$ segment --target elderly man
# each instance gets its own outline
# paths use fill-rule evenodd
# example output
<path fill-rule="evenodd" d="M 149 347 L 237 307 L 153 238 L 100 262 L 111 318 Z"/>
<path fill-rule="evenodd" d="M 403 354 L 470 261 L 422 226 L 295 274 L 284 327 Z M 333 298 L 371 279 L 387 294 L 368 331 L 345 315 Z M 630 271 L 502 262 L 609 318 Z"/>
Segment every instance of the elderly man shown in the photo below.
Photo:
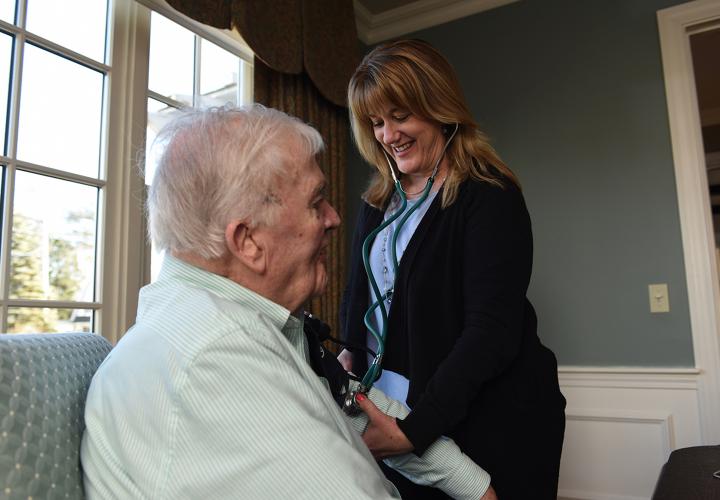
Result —
<path fill-rule="evenodd" d="M 325 260 L 329 234 L 341 221 L 324 196 L 325 179 L 315 160 L 323 145 L 316 130 L 278 111 L 255 106 L 242 109 L 219 109 L 188 112 L 164 130 L 159 138 L 165 145 L 150 192 L 148 210 L 152 239 L 167 254 L 158 280 L 141 291 L 136 324 L 126 334 L 97 371 L 88 394 L 81 456 L 88 498 L 174 499 L 179 498 L 397 498 L 397 491 L 384 478 L 357 431 L 367 426 L 367 418 L 348 419 L 339 409 L 324 384 L 308 364 L 308 341 L 298 312 L 310 297 L 323 292 L 327 281 Z M 489 477 L 451 444 L 439 443 L 430 466 L 414 455 L 391 458 L 387 462 L 425 484 L 436 484 L 457 497 L 479 498 L 488 489 Z M 387 413 L 401 416 L 408 411 L 374 391 L 369 396 Z M 361 403 L 375 424 L 387 417 L 366 399 Z"/>

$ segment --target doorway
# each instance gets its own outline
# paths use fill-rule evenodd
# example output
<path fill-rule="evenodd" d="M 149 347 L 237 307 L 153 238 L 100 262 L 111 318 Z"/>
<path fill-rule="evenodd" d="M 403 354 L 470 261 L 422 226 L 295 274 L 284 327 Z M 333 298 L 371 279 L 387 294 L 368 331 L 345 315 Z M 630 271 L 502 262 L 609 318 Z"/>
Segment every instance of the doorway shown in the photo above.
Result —
<path fill-rule="evenodd" d="M 720 381 L 720 289 L 715 234 L 704 142 L 695 79 L 691 41 L 704 45 L 705 36 L 692 39 L 693 36 L 716 31 L 720 26 L 720 3 L 716 0 L 697 0 L 658 11 L 658 20 L 677 193 L 688 295 L 695 364 L 700 373 L 697 378 L 702 444 L 708 444 L 720 442 Z M 717 50 L 713 59 L 717 62 Z"/>
<path fill-rule="evenodd" d="M 702 135 L 703 146 L 710 199 L 714 233 L 716 259 L 720 265 L 720 62 L 720 26 L 702 27 L 702 28 L 690 35 L 690 44 Z"/>

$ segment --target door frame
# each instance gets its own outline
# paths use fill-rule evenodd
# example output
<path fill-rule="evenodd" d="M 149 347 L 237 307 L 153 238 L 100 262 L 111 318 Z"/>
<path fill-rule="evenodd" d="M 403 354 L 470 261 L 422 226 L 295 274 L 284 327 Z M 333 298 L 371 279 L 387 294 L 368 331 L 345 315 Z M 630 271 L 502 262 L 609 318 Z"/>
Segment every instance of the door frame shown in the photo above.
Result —
<path fill-rule="evenodd" d="M 698 370 L 698 395 L 701 435 L 703 444 L 720 444 L 720 328 L 720 294 L 711 209 L 694 75 L 689 37 L 692 33 L 720 20 L 720 3 L 716 0 L 697 0 L 657 12 L 677 194 L 687 285 L 695 365 Z"/>

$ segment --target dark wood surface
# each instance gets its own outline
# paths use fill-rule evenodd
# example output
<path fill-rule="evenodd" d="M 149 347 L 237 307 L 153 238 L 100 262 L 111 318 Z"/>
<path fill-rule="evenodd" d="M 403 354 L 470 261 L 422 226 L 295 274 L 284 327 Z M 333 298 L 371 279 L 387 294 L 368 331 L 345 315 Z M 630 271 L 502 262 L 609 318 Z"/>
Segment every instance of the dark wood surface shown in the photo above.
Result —
<path fill-rule="evenodd" d="M 652 500 L 720 500 L 720 478 L 714 477 L 715 472 L 720 477 L 720 446 L 699 446 L 676 450 L 672 452 L 667 463 L 663 466 Z"/>

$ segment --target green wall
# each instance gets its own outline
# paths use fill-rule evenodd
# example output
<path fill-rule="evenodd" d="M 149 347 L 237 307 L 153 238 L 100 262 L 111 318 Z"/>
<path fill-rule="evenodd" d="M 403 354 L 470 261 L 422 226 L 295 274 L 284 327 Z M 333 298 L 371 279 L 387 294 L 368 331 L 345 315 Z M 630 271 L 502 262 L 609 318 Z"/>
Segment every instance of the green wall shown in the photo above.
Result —
<path fill-rule="evenodd" d="M 534 272 L 529 294 L 538 311 L 540 339 L 555 351 L 561 365 L 693 367 L 693 355 L 682 247 L 656 17 L 657 10 L 682 2 L 666 0 L 523 0 L 512 4 L 406 36 L 425 39 L 440 49 L 457 69 L 471 109 L 500 153 L 521 179 L 533 223 L 535 242 Z M 651 283 L 668 283 L 671 313 L 650 314 L 647 285 Z M 349 200 L 357 199 L 366 182 L 368 167 L 357 157 L 350 159 Z M 357 207 L 350 203 L 346 224 L 353 225 Z"/>

